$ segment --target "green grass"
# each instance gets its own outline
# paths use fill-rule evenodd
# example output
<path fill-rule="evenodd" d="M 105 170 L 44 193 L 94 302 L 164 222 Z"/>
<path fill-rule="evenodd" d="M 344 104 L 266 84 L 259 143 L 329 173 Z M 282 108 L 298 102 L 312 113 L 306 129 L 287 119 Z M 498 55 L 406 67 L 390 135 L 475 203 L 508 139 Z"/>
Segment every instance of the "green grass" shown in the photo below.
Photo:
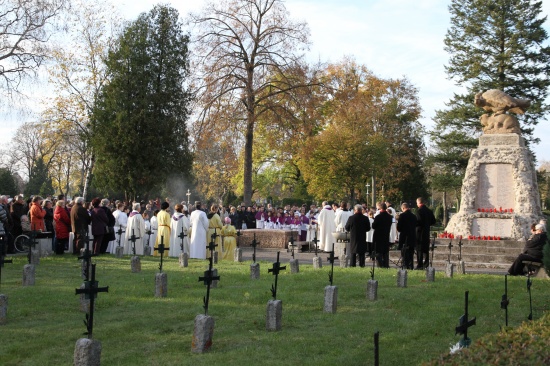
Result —
<path fill-rule="evenodd" d="M 216 321 L 212 350 L 205 354 L 191 354 L 191 343 L 195 315 L 203 313 L 202 299 L 207 290 L 198 279 L 206 268 L 207 261 L 191 260 L 189 268 L 180 268 L 176 259 L 170 258 L 163 269 L 168 273 L 168 298 L 156 299 L 154 295 L 158 259 L 143 258 L 141 273 L 131 273 L 129 256 L 122 259 L 107 256 L 95 258 L 99 286 L 109 286 L 109 293 L 100 293 L 97 301 L 94 325 L 94 338 L 102 342 L 102 365 L 239 365 L 246 364 L 269 365 L 298 365 L 373 364 L 373 333 L 380 330 L 380 361 L 382 365 L 415 365 L 438 357 L 460 339 L 453 332 L 463 311 L 464 290 L 470 290 L 470 317 L 477 316 L 477 325 L 471 328 L 469 335 L 474 341 L 484 335 L 498 332 L 505 316 L 499 305 L 504 285 L 502 276 L 484 275 L 464 275 L 448 279 L 439 271 L 434 283 L 425 282 L 425 272 L 409 271 L 408 288 L 396 288 L 396 269 L 376 270 L 379 283 L 377 302 L 366 300 L 366 284 L 370 276 L 368 269 L 355 268 L 343 269 L 335 267 L 335 283 L 338 287 L 338 309 L 336 314 L 323 313 L 324 288 L 328 283 L 328 267 L 317 270 L 302 262 L 299 274 L 282 273 L 279 277 L 278 299 L 283 300 L 283 329 L 279 332 L 266 332 L 265 327 L 266 305 L 271 296 L 270 289 L 274 278 L 266 272 L 271 263 L 261 262 L 261 280 L 250 280 L 249 263 L 220 262 L 216 267 L 221 278 L 218 288 L 212 289 L 209 313 Z M 8 323 L 0 327 L 0 365 L 72 365 L 75 342 L 85 330 L 75 290 L 81 283 L 79 262 L 72 256 L 43 258 L 36 270 L 36 286 L 22 287 L 22 268 L 26 260 L 22 257 L 14 258 L 14 264 L 6 264 L 2 271 L 1 292 L 9 297 Z M 509 278 L 509 321 L 511 326 L 519 326 L 529 314 L 529 301 L 524 278 Z M 540 318 L 545 310 L 550 308 L 550 281 L 534 279 L 533 288 L 534 318 Z"/>

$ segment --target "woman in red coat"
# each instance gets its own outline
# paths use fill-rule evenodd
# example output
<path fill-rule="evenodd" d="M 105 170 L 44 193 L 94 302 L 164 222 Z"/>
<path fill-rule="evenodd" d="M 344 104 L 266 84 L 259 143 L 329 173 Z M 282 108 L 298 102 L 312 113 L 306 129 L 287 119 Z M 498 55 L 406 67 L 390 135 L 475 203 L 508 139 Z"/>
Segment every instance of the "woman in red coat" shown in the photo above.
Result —
<path fill-rule="evenodd" d="M 65 207 L 65 200 L 60 200 L 56 202 L 56 207 L 54 212 L 55 230 L 57 240 L 56 249 L 55 247 L 56 254 L 63 254 L 66 249 L 68 249 L 69 237 L 71 229 L 71 221 L 68 212 Z"/>
<path fill-rule="evenodd" d="M 32 201 L 32 204 L 30 210 L 30 214 L 31 230 L 38 231 L 45 231 L 44 219 L 46 212 L 41 206 L 43 199 L 39 196 L 35 196 Z"/>

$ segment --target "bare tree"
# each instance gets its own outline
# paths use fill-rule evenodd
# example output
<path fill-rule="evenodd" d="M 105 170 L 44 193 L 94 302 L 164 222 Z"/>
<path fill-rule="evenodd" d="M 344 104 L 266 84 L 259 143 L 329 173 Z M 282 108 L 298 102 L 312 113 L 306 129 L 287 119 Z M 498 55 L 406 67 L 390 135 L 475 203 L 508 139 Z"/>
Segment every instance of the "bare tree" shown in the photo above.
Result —
<path fill-rule="evenodd" d="M 234 112 L 231 120 L 238 121 L 237 129 L 244 137 L 244 201 L 249 204 L 252 198 L 252 157 L 255 125 L 258 117 L 268 109 L 268 99 L 304 86 L 300 81 L 287 72 L 303 60 L 303 53 L 308 47 L 309 31 L 306 22 L 296 22 L 291 20 L 282 0 L 224 0 L 209 3 L 200 14 L 192 14 L 189 21 L 194 27 L 192 33 L 192 40 L 197 79 L 195 83 L 197 99 L 200 110 L 195 127 L 196 139 L 200 139 L 202 131 L 209 129 L 208 125 L 214 123 L 226 123 L 210 116 L 220 115 L 219 110 L 224 109 Z"/>
<path fill-rule="evenodd" d="M 59 14 L 66 4 L 68 0 L 0 0 L 0 88 L 8 95 L 18 92 L 19 87 L 23 78 L 35 75 L 37 70 L 44 62 L 48 54 L 48 49 L 47 45 L 50 35 L 48 28 L 53 25 L 54 18 Z"/>

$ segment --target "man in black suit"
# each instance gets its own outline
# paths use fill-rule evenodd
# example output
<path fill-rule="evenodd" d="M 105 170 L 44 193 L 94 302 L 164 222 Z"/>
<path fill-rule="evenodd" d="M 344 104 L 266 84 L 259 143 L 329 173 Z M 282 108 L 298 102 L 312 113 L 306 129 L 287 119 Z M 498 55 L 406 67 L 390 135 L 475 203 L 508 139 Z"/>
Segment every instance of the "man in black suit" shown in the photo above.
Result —
<path fill-rule="evenodd" d="M 379 214 L 375 216 L 371 227 L 374 229 L 373 240 L 375 253 L 378 253 L 377 258 L 379 267 L 385 268 L 389 268 L 389 238 L 391 227 L 393 222 L 393 218 L 390 214 L 386 212 L 387 207 L 385 203 L 377 203 L 377 207 L 379 210 Z"/>
<path fill-rule="evenodd" d="M 399 248 L 403 254 L 404 266 L 408 269 L 414 269 L 414 251 L 416 244 L 416 234 L 417 218 L 411 211 L 408 203 L 402 203 L 401 207 L 402 211 L 397 222 L 397 230 L 399 233 Z"/>
<path fill-rule="evenodd" d="M 434 225 L 436 221 L 433 212 L 426 206 L 423 198 L 419 197 L 416 202 L 418 207 L 417 214 L 417 229 L 416 234 L 417 238 L 417 269 L 427 268 L 429 265 L 429 256 L 430 234 L 430 226 Z"/>
<path fill-rule="evenodd" d="M 354 214 L 348 218 L 345 228 L 346 231 L 350 232 L 351 264 L 352 268 L 356 266 L 356 258 L 359 254 L 359 267 L 365 267 L 365 256 L 367 249 L 366 234 L 370 229 L 370 222 L 368 218 L 362 214 L 362 206 L 358 204 L 354 206 Z"/>

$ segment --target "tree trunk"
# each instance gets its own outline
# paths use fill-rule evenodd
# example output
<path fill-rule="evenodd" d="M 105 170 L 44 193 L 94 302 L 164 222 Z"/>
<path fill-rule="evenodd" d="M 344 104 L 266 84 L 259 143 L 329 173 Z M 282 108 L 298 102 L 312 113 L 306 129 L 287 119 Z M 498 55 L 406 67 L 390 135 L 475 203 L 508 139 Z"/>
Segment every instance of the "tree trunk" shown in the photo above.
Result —
<path fill-rule="evenodd" d="M 86 172 L 86 176 L 83 189 L 82 196 L 87 201 L 88 190 L 91 184 L 93 172 L 93 168 L 95 164 L 95 156 L 93 153 L 90 159 L 90 164 Z"/>
<path fill-rule="evenodd" d="M 446 201 L 447 197 L 447 193 L 445 189 L 443 192 L 443 200 L 442 198 L 443 204 L 443 220 L 442 220 L 444 229 L 447 225 L 447 203 Z"/>
<path fill-rule="evenodd" d="M 376 203 L 376 194 L 375 177 L 373 173 L 372 180 L 372 194 L 371 203 L 371 207 L 375 207 Z"/>

